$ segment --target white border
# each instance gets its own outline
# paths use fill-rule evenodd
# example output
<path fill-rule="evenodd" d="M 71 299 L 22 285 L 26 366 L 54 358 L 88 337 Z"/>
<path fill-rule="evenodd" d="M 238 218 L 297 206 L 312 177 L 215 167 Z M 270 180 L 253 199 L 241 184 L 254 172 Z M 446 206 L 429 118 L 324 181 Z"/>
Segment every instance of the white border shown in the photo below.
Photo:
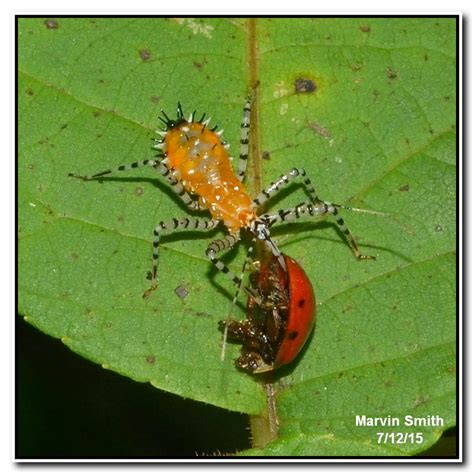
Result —
<path fill-rule="evenodd" d="M 355 3 L 346 1 L 336 0 L 326 3 L 318 2 L 317 7 L 306 0 L 292 0 L 291 11 L 287 9 L 268 11 L 258 7 L 255 0 L 243 0 L 238 2 L 236 9 L 216 0 L 201 0 L 198 5 L 188 0 L 181 0 L 178 11 L 176 3 L 170 2 L 158 6 L 154 1 L 136 0 L 133 5 L 136 10 L 132 12 L 126 10 L 106 11 L 102 10 L 94 11 L 98 6 L 97 1 L 81 0 L 80 7 L 69 5 L 66 11 L 64 1 L 41 2 L 42 11 L 38 11 L 38 3 L 31 1 L 16 2 L 13 10 L 9 4 L 3 4 L 0 8 L 2 26 L 1 30 L 3 47 L 10 46 L 11 68 L 14 72 L 15 59 L 13 54 L 15 41 L 14 14 L 47 14 L 52 12 L 66 14 L 102 14 L 106 15 L 119 14 L 189 14 L 193 12 L 197 14 L 238 14 L 244 16 L 248 14 L 314 15 L 319 14 L 350 15 L 377 14 L 385 15 L 418 14 L 453 14 L 453 8 L 466 11 L 472 8 L 469 2 L 442 2 L 433 0 L 427 5 L 431 10 L 420 11 L 413 1 L 401 0 L 397 2 L 398 13 L 391 8 L 389 13 L 383 10 L 380 1 L 359 1 Z M 12 430 L 4 429 L 8 426 L 7 419 L 14 425 L 14 374 L 10 366 L 11 381 L 13 389 L 8 396 L 3 392 L 2 408 L 4 433 L 1 445 L 3 449 L 0 466 L 4 472 L 14 468 L 11 462 L 4 463 L 6 459 L 14 460 L 14 439 Z M 7 314 L 14 314 L 14 239 L 12 231 L 10 236 L 5 238 L 0 247 L 3 252 L 2 262 L 10 262 L 11 273 L 6 272 L 3 266 L 1 289 L 7 294 L 2 298 L 3 302 L 10 301 L 12 310 L 3 313 L 4 319 Z M 4 74 L 2 92 L 4 96 L 3 104 L 11 103 L 10 115 L 4 106 L 2 117 L 4 121 L 1 128 L 4 133 L 8 130 L 10 136 L 2 141 L 11 144 L 11 156 L 14 156 L 15 130 L 15 114 L 14 105 L 15 83 L 12 74 L 9 78 Z M 3 181 L 0 190 L 3 204 L 9 203 L 10 216 L 4 206 L 1 206 L 3 222 L 10 222 L 13 230 L 15 215 L 12 211 L 15 197 L 15 168 L 13 160 L 9 165 L 10 174 L 4 169 L 0 176 Z M 394 463 L 427 463 L 424 459 L 315 459 L 289 459 L 290 463 Z M 164 460 L 158 458 L 155 462 L 177 463 L 268 463 L 281 463 L 286 459 L 244 459 L 199 458 L 190 460 L 174 459 Z M 462 129 L 463 123 L 462 119 L 463 105 L 460 100 L 458 113 L 459 121 L 460 157 L 459 162 L 459 214 L 461 219 L 463 214 L 462 197 L 463 193 L 462 178 L 462 148 L 463 138 Z M 12 325 L 9 330 L 2 331 L 3 360 L 12 362 L 14 355 L 13 339 L 7 340 L 15 333 Z M 70 463 L 123 463 L 130 462 L 135 464 L 154 462 L 154 460 L 90 460 L 79 459 L 66 461 Z M 462 315 L 462 264 L 464 256 L 462 252 L 462 222 L 459 222 L 459 259 L 461 266 L 459 273 L 460 281 L 459 293 L 460 311 Z M 459 369 L 462 374 L 463 333 L 460 325 L 459 344 Z M 459 417 L 462 424 L 463 418 L 463 396 L 462 389 L 459 398 Z M 20 462 L 61 463 L 62 461 L 53 459 L 49 460 L 19 460 Z M 460 69 L 459 92 L 462 93 L 462 63 L 460 59 Z M 463 442 L 462 429 L 459 436 L 461 460 Z M 468 209 L 472 209 L 472 193 L 469 193 L 469 204 Z M 454 460 L 432 460 L 441 463 L 452 463 Z M 127 471 L 136 469 L 132 466 L 120 466 Z M 462 44 L 460 40 L 459 53 L 462 60 Z M 358 12 L 348 10 L 354 6 L 358 6 Z M 460 38 L 462 38 L 462 17 L 460 23 Z M 83 469 L 92 470 L 88 465 Z M 82 465 L 74 468 L 82 470 Z M 116 3 L 114 8 L 121 8 Z M 168 468 L 160 465 L 160 469 Z M 7 449 L 10 454 L 5 456 Z"/>

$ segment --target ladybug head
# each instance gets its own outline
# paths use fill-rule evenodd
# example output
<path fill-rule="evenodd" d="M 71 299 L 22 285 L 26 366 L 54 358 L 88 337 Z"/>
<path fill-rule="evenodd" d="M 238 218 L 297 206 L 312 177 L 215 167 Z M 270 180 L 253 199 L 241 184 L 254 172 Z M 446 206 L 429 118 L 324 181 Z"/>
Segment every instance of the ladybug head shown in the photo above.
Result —
<path fill-rule="evenodd" d="M 262 357 L 258 352 L 254 351 L 243 351 L 242 355 L 237 359 L 235 360 L 235 364 L 239 369 L 244 370 L 251 373 L 260 373 L 267 372 L 273 370 L 273 365 L 265 363 Z"/>

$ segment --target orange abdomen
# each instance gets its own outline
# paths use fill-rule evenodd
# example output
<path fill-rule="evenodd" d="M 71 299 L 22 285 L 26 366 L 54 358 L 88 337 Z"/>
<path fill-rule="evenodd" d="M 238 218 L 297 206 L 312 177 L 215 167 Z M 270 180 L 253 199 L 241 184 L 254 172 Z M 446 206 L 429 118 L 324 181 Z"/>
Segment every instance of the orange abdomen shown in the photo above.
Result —
<path fill-rule="evenodd" d="M 203 123 L 183 121 L 170 129 L 164 138 L 164 146 L 163 150 L 167 159 L 167 166 L 176 171 L 183 186 L 187 191 L 198 196 L 202 205 L 208 208 L 213 218 L 223 221 L 231 233 L 235 233 L 242 227 L 246 226 L 252 220 L 256 218 L 252 200 L 246 191 L 244 186 L 236 177 L 232 168 L 229 156 L 217 133 L 209 129 Z"/>

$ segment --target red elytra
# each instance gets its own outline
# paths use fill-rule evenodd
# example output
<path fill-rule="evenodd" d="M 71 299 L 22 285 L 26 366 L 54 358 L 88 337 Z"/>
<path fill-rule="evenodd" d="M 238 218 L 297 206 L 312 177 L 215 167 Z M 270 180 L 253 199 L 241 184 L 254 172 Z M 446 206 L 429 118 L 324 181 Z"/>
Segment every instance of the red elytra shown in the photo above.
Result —
<path fill-rule="evenodd" d="M 289 305 L 287 326 L 285 330 L 285 336 L 280 346 L 275 359 L 275 368 L 279 366 L 287 364 L 293 361 L 305 344 L 310 334 L 314 324 L 316 312 L 316 304 L 314 292 L 312 285 L 302 267 L 293 259 L 285 255 L 285 259 L 288 267 L 289 291 Z"/>
<path fill-rule="evenodd" d="M 279 263 L 278 258 L 272 255 L 261 265 L 260 270 L 251 275 L 251 289 L 262 300 L 258 303 L 250 296 L 247 305 L 247 319 L 243 321 L 220 321 L 221 330 L 227 325 L 227 333 L 230 340 L 242 343 L 241 355 L 235 362 L 238 368 L 253 373 L 260 373 L 274 370 L 293 361 L 304 346 L 310 335 L 314 324 L 316 307 L 314 292 L 311 283 L 302 267 L 291 257 L 284 255 L 287 270 L 283 269 Z"/>

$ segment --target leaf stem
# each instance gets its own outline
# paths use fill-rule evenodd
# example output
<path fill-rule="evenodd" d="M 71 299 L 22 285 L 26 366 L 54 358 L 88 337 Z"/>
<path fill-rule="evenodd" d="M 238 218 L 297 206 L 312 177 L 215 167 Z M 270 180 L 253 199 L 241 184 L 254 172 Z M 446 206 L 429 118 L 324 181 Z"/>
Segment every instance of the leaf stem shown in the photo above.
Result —
<path fill-rule="evenodd" d="M 252 444 L 254 448 L 262 448 L 271 442 L 277 439 L 279 423 L 277 415 L 275 394 L 273 382 L 265 382 L 263 385 L 266 392 L 267 400 L 267 411 L 265 415 L 255 416 L 250 416 L 250 425 L 252 436 Z"/>

